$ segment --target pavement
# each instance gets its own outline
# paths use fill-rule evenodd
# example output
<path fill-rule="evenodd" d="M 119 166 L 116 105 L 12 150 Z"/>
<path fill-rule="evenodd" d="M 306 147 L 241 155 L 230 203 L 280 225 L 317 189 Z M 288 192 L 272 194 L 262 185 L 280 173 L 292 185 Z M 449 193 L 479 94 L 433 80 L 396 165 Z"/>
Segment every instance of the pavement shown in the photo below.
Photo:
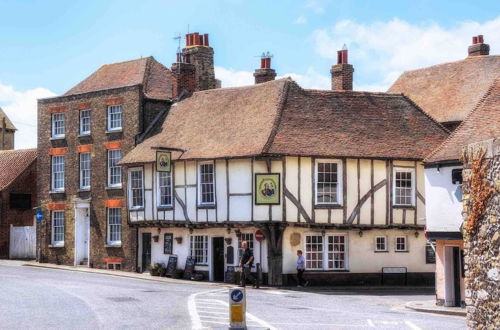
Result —
<path fill-rule="evenodd" d="M 466 316 L 466 309 L 461 307 L 450 307 L 440 306 L 436 305 L 436 300 L 429 300 L 427 301 L 410 301 L 405 304 L 405 307 L 409 309 L 421 312 L 440 314 L 447 315 Z"/>

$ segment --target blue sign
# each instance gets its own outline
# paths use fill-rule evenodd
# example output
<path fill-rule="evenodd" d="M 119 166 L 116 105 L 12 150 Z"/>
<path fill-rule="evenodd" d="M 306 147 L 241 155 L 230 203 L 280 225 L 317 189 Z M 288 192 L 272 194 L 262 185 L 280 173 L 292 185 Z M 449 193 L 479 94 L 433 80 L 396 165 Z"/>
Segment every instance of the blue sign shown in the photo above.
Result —
<path fill-rule="evenodd" d="M 240 289 L 236 289 L 232 291 L 231 296 L 231 300 L 236 303 L 237 303 L 241 302 L 244 296 L 243 292 Z"/>
<path fill-rule="evenodd" d="M 36 221 L 39 223 L 41 223 L 43 219 L 43 210 L 41 209 L 37 209 L 36 212 Z"/>

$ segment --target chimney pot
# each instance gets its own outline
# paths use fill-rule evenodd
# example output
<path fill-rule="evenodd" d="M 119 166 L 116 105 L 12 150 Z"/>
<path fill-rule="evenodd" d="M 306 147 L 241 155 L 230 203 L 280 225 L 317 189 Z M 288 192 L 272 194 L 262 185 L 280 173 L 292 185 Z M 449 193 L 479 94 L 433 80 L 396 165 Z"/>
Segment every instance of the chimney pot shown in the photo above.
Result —
<path fill-rule="evenodd" d="M 265 69 L 265 64 L 266 66 L 265 59 L 265 58 L 261 58 L 261 69 Z"/>
<path fill-rule="evenodd" d="M 204 34 L 204 46 L 208 47 L 209 45 L 209 39 L 208 34 Z"/>
<path fill-rule="evenodd" d="M 332 90 L 337 90 L 335 91 L 344 90 L 353 90 L 353 75 L 354 69 L 352 65 L 348 64 L 348 49 L 342 49 L 337 52 L 337 64 L 333 66 L 330 71 L 331 73 Z"/>
<path fill-rule="evenodd" d="M 468 56 L 482 56 L 489 55 L 489 51 L 490 49 L 489 45 L 484 43 L 484 36 L 482 35 L 476 35 L 478 36 L 473 36 L 472 40 L 472 44 L 468 48 Z"/>
<path fill-rule="evenodd" d="M 271 57 L 267 54 L 263 54 L 261 58 L 261 62 L 260 69 L 256 69 L 254 73 L 255 80 L 255 84 L 263 83 L 266 82 L 274 80 L 276 76 L 276 74 L 275 70 L 271 68 Z"/>
<path fill-rule="evenodd" d="M 473 36 L 472 39 L 472 44 L 477 44 L 478 40 L 477 36 Z"/>
<path fill-rule="evenodd" d="M 478 43 L 482 44 L 483 42 L 484 44 L 483 35 L 479 35 L 477 36 L 478 42 Z"/>
<path fill-rule="evenodd" d="M 186 34 L 185 36 L 186 40 L 186 47 L 190 46 L 189 42 L 190 36 L 190 34 Z"/>

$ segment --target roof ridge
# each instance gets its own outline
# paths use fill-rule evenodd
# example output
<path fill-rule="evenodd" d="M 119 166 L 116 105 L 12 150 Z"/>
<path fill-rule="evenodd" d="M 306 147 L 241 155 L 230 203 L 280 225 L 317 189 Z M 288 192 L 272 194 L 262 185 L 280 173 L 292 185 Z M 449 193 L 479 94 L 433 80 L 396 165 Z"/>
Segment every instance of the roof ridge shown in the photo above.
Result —
<path fill-rule="evenodd" d="M 361 96 L 368 95 L 375 96 L 388 97 L 392 97 L 403 96 L 403 93 L 378 92 L 366 91 L 362 91 L 348 90 L 344 91 L 332 90 L 324 89 L 326 90 L 318 89 L 302 89 L 306 92 L 315 93 L 325 93 L 342 95 L 355 94 L 355 96 Z"/>
<path fill-rule="evenodd" d="M 269 85 L 275 83 L 283 81 L 287 81 L 294 80 L 289 77 L 286 77 L 278 79 L 262 83 L 240 86 L 225 87 L 209 89 L 205 90 L 195 91 L 192 95 L 216 92 L 222 90 L 226 91 L 231 90 L 238 90 L 248 88 L 259 88 L 265 85 Z"/>
<path fill-rule="evenodd" d="M 398 78 L 407 73 L 422 71 L 430 69 L 436 67 L 453 64 L 458 64 L 458 63 L 470 60 L 482 59 L 489 58 L 500 57 L 500 55 L 483 55 L 481 56 L 468 56 L 464 58 L 453 61 L 451 61 L 435 64 L 428 66 L 410 70 L 403 71 L 403 72 Z"/>
<path fill-rule="evenodd" d="M 302 90 L 302 88 L 290 78 L 285 78 L 283 89 L 283 91 L 281 95 L 277 105 L 278 113 L 276 117 L 272 128 L 267 141 L 262 150 L 262 153 L 267 153 L 269 150 L 277 134 L 279 126 L 280 126 L 284 110 L 291 84 L 294 83 L 298 88 Z"/>
<path fill-rule="evenodd" d="M 108 66 L 112 65 L 121 64 L 132 62 L 143 60 L 147 60 L 151 58 L 153 58 L 154 57 L 150 55 L 150 56 L 145 57 L 141 57 L 136 59 L 129 60 L 117 62 L 107 63 L 100 66 L 100 68 L 105 67 L 103 66 Z"/>
<path fill-rule="evenodd" d="M 424 158 L 423 162 L 428 162 L 428 159 L 435 155 L 438 152 L 443 149 L 445 144 L 455 136 L 460 128 L 464 125 L 465 125 L 467 120 L 471 117 L 473 113 L 477 112 L 480 107 L 485 101 L 487 98 L 492 92 L 496 85 L 497 81 L 500 81 L 500 78 L 496 78 L 483 95 L 472 110 L 468 113 L 464 119 L 456 129 L 436 148 Z"/>

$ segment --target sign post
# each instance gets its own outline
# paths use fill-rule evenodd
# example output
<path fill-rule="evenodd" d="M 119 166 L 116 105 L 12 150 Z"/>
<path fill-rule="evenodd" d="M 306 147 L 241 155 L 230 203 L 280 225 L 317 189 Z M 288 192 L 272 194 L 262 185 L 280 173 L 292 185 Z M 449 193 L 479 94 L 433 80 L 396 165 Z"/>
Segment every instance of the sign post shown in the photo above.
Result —
<path fill-rule="evenodd" d="M 244 288 L 229 289 L 229 303 L 230 325 L 230 329 L 246 329 L 246 294 Z"/>

